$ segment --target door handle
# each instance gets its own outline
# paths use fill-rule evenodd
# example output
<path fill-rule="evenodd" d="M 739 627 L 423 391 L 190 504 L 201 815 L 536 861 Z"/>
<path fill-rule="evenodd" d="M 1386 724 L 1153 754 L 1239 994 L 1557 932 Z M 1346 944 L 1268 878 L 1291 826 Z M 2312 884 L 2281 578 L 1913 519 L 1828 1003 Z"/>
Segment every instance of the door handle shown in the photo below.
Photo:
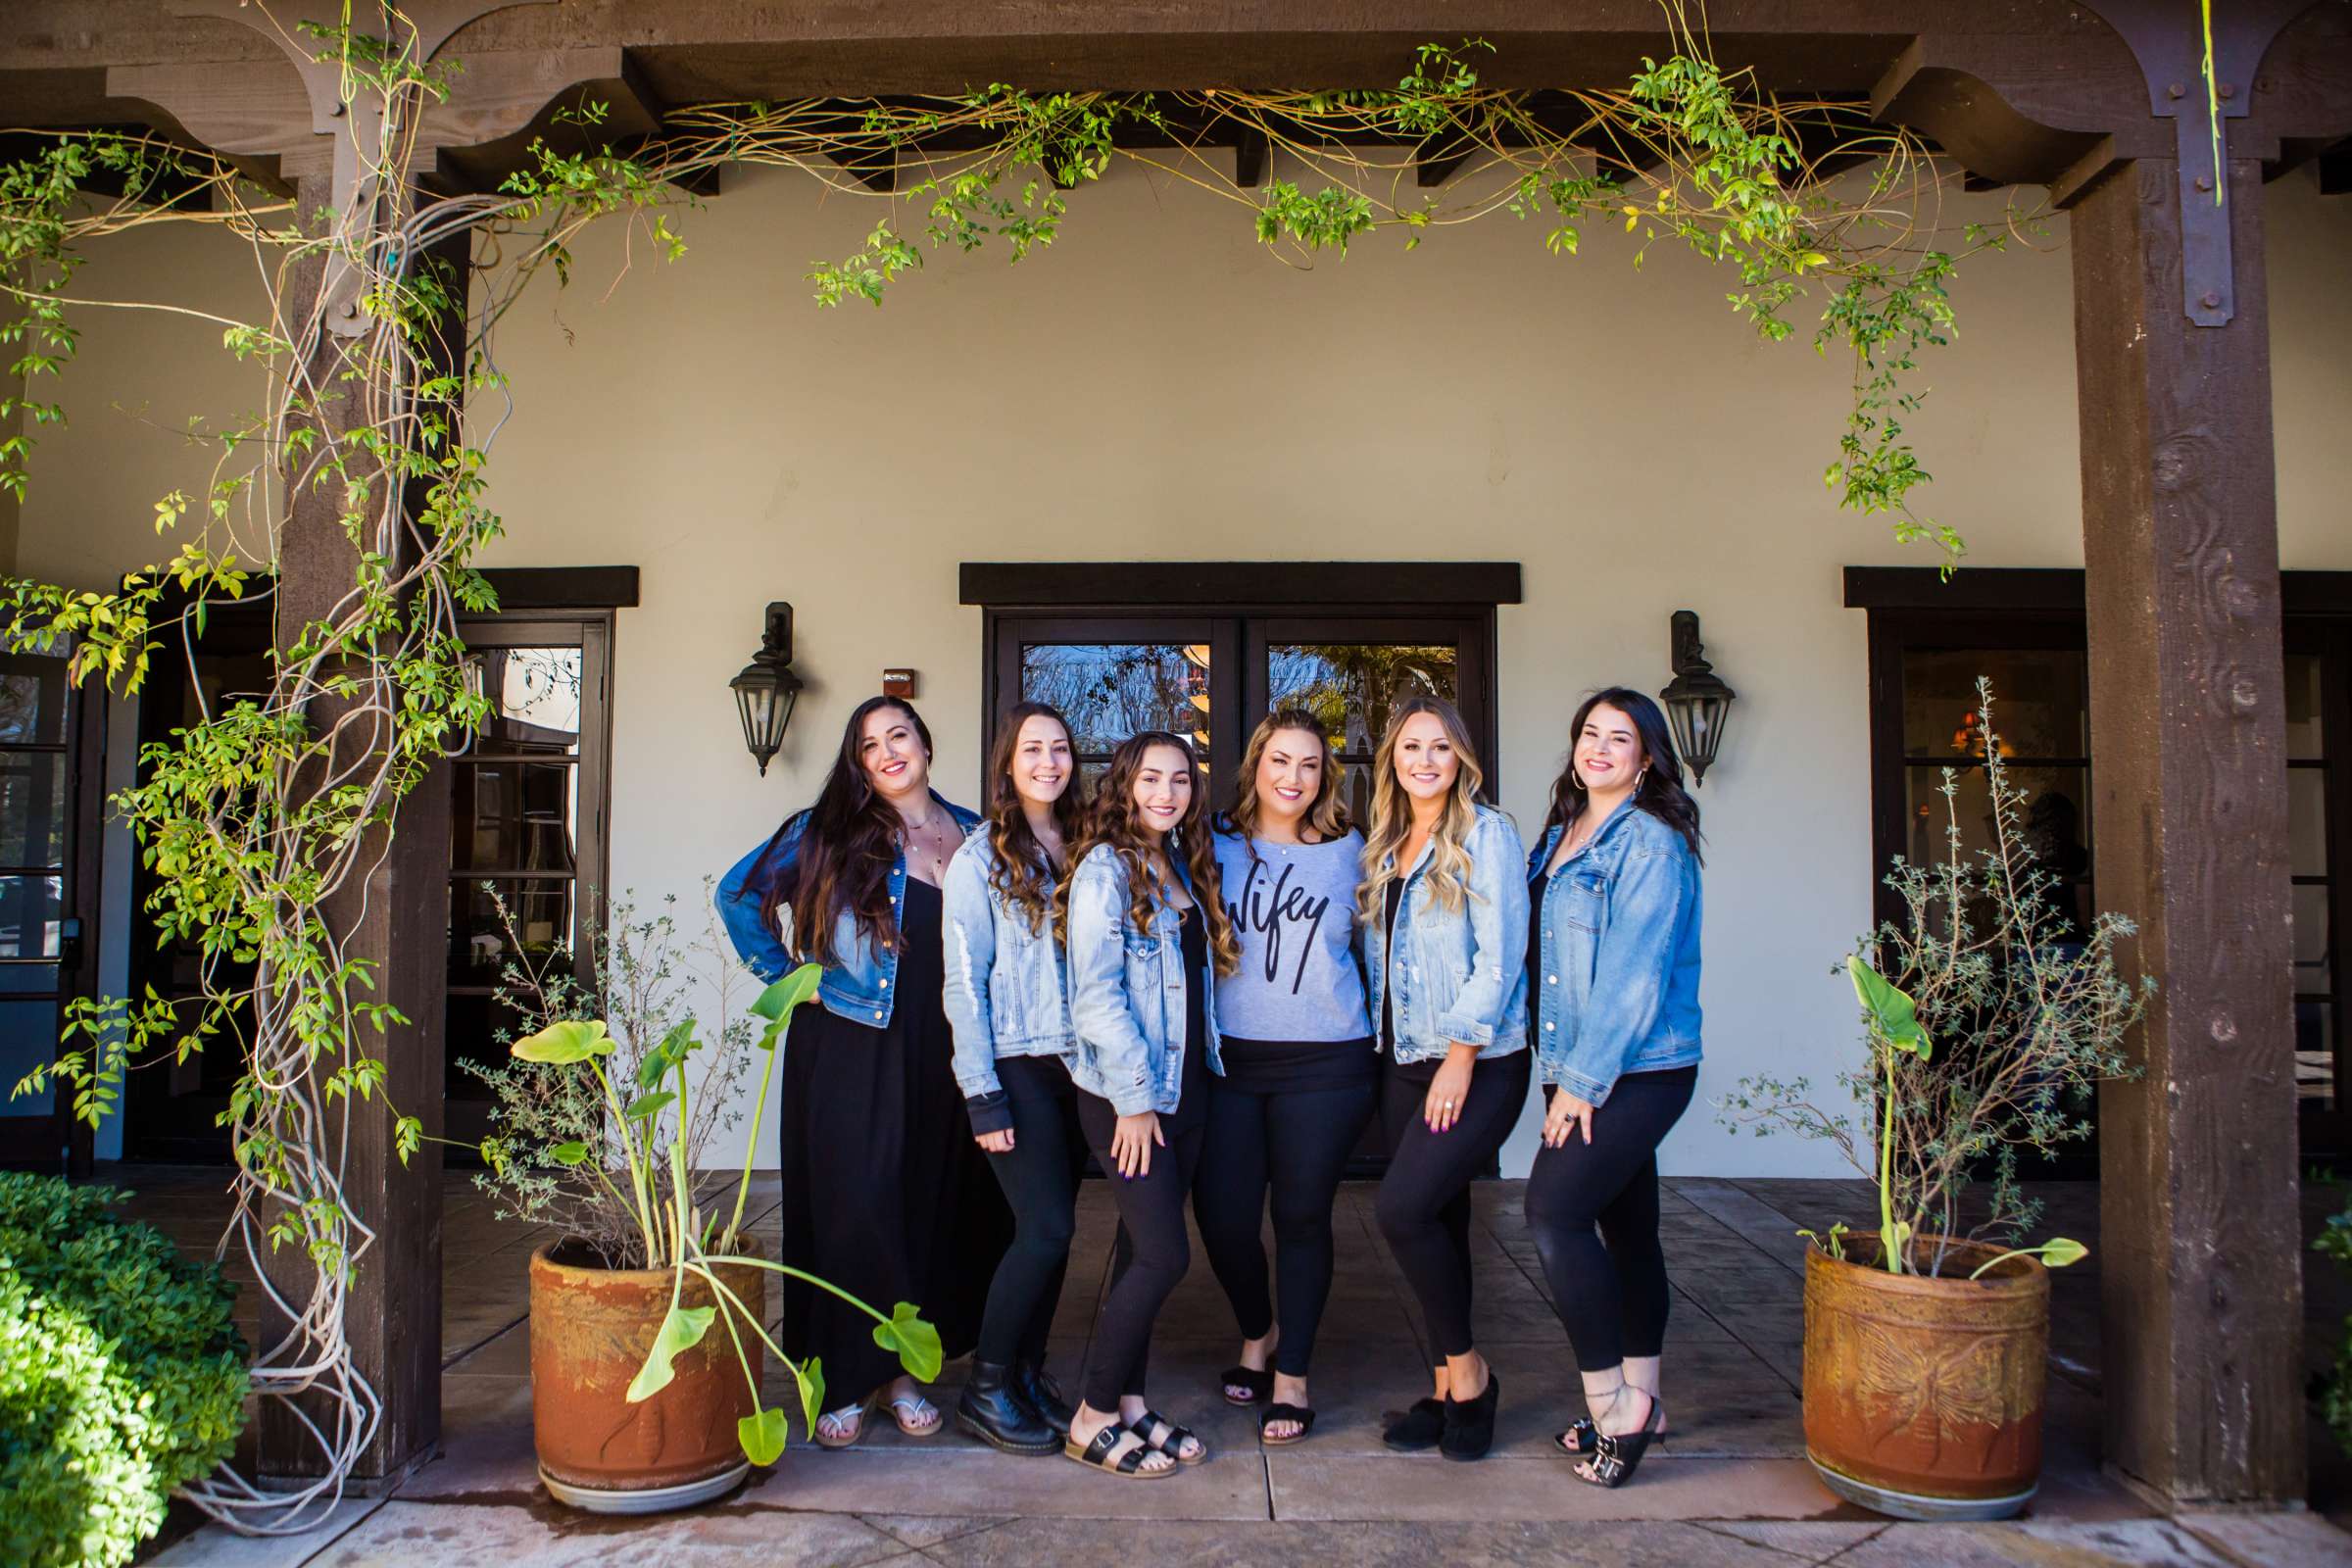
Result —
<path fill-rule="evenodd" d="M 82 959 L 82 920 L 77 917 L 68 917 L 59 922 L 59 947 L 56 960 L 60 971 L 60 978 L 78 969 Z"/>

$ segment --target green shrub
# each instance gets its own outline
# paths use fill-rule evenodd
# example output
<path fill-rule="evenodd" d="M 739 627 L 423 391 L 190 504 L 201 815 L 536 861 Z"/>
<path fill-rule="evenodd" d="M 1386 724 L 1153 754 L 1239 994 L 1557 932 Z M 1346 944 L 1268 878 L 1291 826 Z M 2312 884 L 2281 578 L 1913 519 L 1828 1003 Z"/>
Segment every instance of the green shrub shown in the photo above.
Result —
<path fill-rule="evenodd" d="M 0 1562 L 30 1565 L 120 1564 L 161 1527 L 172 1490 L 206 1474 L 228 1456 L 242 1421 L 247 1382 L 245 1348 L 232 1323 L 230 1289 L 215 1266 L 188 1263 L 160 1232 L 111 1213 L 120 1192 L 21 1173 L 0 1173 Z"/>
<path fill-rule="evenodd" d="M 2332 1370 L 2320 1379 L 2317 1391 L 2324 1418 L 2341 1448 L 2352 1454 L 2352 1316 L 2347 1317 L 2341 1329 Z M 2352 1270 L 2352 1202 L 2329 1218 L 2312 1245 L 2313 1250 Z"/>

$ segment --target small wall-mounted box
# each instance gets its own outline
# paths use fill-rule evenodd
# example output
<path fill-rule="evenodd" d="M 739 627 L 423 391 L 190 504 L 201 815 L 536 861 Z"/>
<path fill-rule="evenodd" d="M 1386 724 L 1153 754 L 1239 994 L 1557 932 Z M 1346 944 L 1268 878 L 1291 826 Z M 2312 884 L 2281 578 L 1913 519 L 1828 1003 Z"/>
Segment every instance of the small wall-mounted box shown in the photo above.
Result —
<path fill-rule="evenodd" d="M 910 668 L 885 668 L 882 673 L 882 692 L 884 696 L 912 700 L 916 695 L 916 671 Z"/>

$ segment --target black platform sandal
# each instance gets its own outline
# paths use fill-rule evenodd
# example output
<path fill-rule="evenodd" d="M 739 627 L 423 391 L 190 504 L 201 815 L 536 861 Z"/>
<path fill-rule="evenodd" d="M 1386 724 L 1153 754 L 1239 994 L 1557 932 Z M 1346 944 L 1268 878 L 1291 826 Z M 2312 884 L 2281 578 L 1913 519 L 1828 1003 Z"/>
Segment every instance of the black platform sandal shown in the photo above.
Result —
<path fill-rule="evenodd" d="M 1631 1480 L 1653 1438 L 1657 1436 L 1658 1407 L 1654 1398 L 1642 1426 L 1634 1433 L 1616 1437 L 1595 1433 L 1592 1452 L 1574 1467 L 1574 1475 L 1588 1484 L 1614 1490 Z"/>
<path fill-rule="evenodd" d="M 1183 1465 L 1196 1465 L 1203 1462 L 1209 1457 L 1205 1443 L 1188 1429 L 1177 1425 L 1155 1412 L 1148 1410 L 1142 1417 L 1127 1425 L 1152 1448 L 1166 1453 Z M 1184 1450 L 1184 1445 L 1190 1442 L 1194 1450 L 1188 1455 Z"/>
<path fill-rule="evenodd" d="M 1175 1464 L 1146 1469 L 1147 1457 L 1155 1450 L 1131 1429 L 1117 1422 L 1111 1422 L 1100 1430 L 1090 1442 L 1082 1446 L 1072 1439 L 1064 1443 L 1062 1453 L 1072 1460 L 1122 1478 L 1135 1479 L 1159 1479 L 1174 1475 L 1179 1467 Z"/>
<path fill-rule="evenodd" d="M 1229 1404 L 1245 1406 L 1270 1399 L 1275 1376 L 1271 1369 L 1250 1369 L 1238 1364 L 1225 1370 L 1221 1375 L 1220 1393 Z M 1230 1391 L 1235 1387 L 1248 1388 L 1250 1396 L 1236 1399 Z"/>
<path fill-rule="evenodd" d="M 1590 1418 L 1580 1418 L 1555 1437 L 1555 1444 L 1562 1451 L 1573 1458 L 1582 1458 L 1593 1452 L 1593 1442 L 1599 1435 L 1596 1426 Z M 1661 1421 L 1652 1437 L 1660 1447 L 1668 1446 L 1669 1439 Z"/>
<path fill-rule="evenodd" d="M 1445 1428 L 1440 1443 L 1441 1453 L 1447 1459 L 1468 1461 L 1483 1458 L 1491 1448 L 1499 1396 L 1499 1377 L 1490 1365 L 1487 1385 L 1480 1395 L 1465 1402 L 1448 1397 L 1446 1405 Z"/>
<path fill-rule="evenodd" d="M 1438 1445 L 1443 1438 L 1446 1422 L 1445 1401 L 1433 1396 L 1419 1399 L 1390 1422 L 1383 1430 L 1382 1441 L 1390 1449 L 1408 1452 L 1423 1451 Z"/>
<path fill-rule="evenodd" d="M 1311 1432 L 1316 1416 L 1314 1408 L 1277 1401 L 1266 1408 L 1260 1416 L 1260 1442 L 1267 1446 L 1285 1446 L 1302 1441 Z M 1266 1430 L 1271 1424 L 1288 1421 L 1297 1424 L 1299 1430 L 1286 1437 L 1276 1438 L 1268 1435 Z"/>

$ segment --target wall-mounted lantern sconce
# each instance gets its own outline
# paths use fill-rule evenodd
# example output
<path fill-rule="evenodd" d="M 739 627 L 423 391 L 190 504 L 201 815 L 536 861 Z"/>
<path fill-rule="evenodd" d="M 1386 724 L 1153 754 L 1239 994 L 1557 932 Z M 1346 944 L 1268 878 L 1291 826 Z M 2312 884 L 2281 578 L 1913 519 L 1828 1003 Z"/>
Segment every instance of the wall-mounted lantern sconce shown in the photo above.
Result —
<path fill-rule="evenodd" d="M 1705 661 L 1699 635 L 1699 616 L 1692 611 L 1677 611 L 1670 618 L 1670 659 L 1675 677 L 1661 693 L 1676 746 L 1696 789 L 1702 781 L 1704 772 L 1717 756 L 1729 707 L 1736 695 Z"/>
<path fill-rule="evenodd" d="M 757 760 L 761 776 L 780 748 L 803 680 L 791 669 L 793 612 L 788 602 L 773 602 L 767 605 L 761 645 L 750 663 L 729 682 L 737 701 L 747 748 Z"/>

